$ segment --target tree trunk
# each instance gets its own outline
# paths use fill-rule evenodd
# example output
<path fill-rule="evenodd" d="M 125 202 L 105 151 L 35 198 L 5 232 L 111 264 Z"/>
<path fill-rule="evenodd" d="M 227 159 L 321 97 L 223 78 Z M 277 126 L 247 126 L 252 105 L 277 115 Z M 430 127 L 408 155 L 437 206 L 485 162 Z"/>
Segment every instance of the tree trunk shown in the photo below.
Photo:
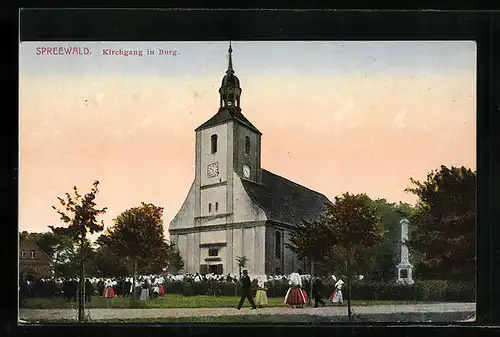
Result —
<path fill-rule="evenodd" d="M 315 265 L 314 260 L 311 260 L 311 265 L 310 282 L 311 285 L 310 290 L 310 302 L 312 306 L 313 295 L 314 271 L 314 267 Z"/>
<path fill-rule="evenodd" d="M 136 298 L 136 278 L 137 266 L 137 262 L 134 258 L 133 265 L 133 275 L 132 288 L 132 292 L 131 296 L 134 301 Z"/>
<path fill-rule="evenodd" d="M 348 306 L 348 321 L 351 322 L 352 320 L 351 299 L 351 274 L 352 258 L 352 247 L 349 247 L 348 257 L 347 266 L 347 292 L 348 298 L 347 296 Z"/>
<path fill-rule="evenodd" d="M 79 297 L 79 301 L 78 320 L 80 323 L 84 321 L 85 296 L 85 279 L 84 258 L 85 228 L 83 225 L 82 227 L 80 245 L 80 268 L 79 287 L 78 291 Z"/>

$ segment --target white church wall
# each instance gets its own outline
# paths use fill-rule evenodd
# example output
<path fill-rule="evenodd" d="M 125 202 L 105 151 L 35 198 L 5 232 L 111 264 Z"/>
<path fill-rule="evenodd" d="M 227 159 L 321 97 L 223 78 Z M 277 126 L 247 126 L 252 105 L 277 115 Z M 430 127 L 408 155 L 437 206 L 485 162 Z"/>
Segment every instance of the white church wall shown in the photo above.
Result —
<path fill-rule="evenodd" d="M 186 273 L 190 272 L 189 270 L 189 266 L 188 262 L 191 256 L 190 255 L 188 251 L 187 240 L 188 237 L 187 234 L 182 234 L 178 235 L 178 247 L 180 254 L 184 261 L 184 267 L 183 271 Z"/>
<path fill-rule="evenodd" d="M 188 261 L 187 260 L 188 271 L 192 273 L 198 269 L 198 266 L 195 265 L 195 258 L 197 251 L 194 246 L 194 233 L 191 233 L 187 234 L 187 241 Z"/>
<path fill-rule="evenodd" d="M 201 232 L 201 238 L 200 243 L 203 244 L 221 243 L 225 243 L 226 241 L 226 231 L 210 231 L 208 232 Z"/>
<path fill-rule="evenodd" d="M 201 186 L 227 181 L 227 156 L 228 152 L 227 124 L 223 124 L 207 129 L 201 131 L 201 172 Z M 207 173 L 207 165 L 218 162 L 219 175 L 212 178 L 208 178 Z M 213 154 L 211 152 L 211 136 L 215 134 L 217 135 L 217 152 Z"/>
<path fill-rule="evenodd" d="M 226 240 L 227 246 L 225 260 L 225 268 L 224 266 L 225 273 L 235 273 L 236 271 L 233 267 L 234 260 L 235 256 L 233 252 L 234 247 L 233 246 L 233 230 L 231 229 L 227 229 L 226 232 Z"/>
<path fill-rule="evenodd" d="M 195 194 L 195 183 L 193 182 L 190 188 L 187 196 L 179 211 L 169 225 L 169 229 L 174 229 L 194 227 L 194 216 Z"/>
<path fill-rule="evenodd" d="M 245 255 L 248 259 L 247 265 L 246 269 L 248 270 L 249 274 L 255 274 L 254 268 L 255 264 L 255 258 L 254 254 L 255 250 L 255 228 L 243 228 L 242 235 L 243 251 L 243 255 Z"/>
<path fill-rule="evenodd" d="M 200 260 L 202 264 L 214 265 L 223 264 L 223 273 L 226 274 L 229 272 L 226 270 L 226 266 L 224 262 L 226 261 L 226 255 L 227 247 L 217 247 L 218 251 L 218 255 L 215 257 L 220 258 L 220 261 L 207 261 L 204 259 L 212 258 L 214 257 L 209 256 L 209 248 L 207 247 L 202 247 L 200 253 L 201 260 Z"/>
<path fill-rule="evenodd" d="M 233 272 L 237 272 L 238 270 L 238 265 L 236 261 L 236 257 L 238 256 L 242 256 L 243 254 L 242 235 L 242 231 L 241 227 L 236 229 L 232 229 L 232 244 L 233 250 L 232 248 L 233 258 Z"/>
<path fill-rule="evenodd" d="M 248 195 L 242 184 L 241 179 L 237 174 L 233 172 L 233 186 L 234 190 L 233 199 L 233 217 L 235 223 L 241 222 L 254 221 L 263 221 L 268 220 L 263 210 L 257 205 L 253 201 Z"/>
<path fill-rule="evenodd" d="M 212 187 L 205 189 L 201 190 L 201 216 L 208 216 L 213 215 L 222 214 L 226 213 L 226 185 L 221 185 L 223 186 Z M 209 204 L 211 204 L 211 209 L 209 212 Z M 218 203 L 218 209 L 214 206 Z"/>
<path fill-rule="evenodd" d="M 193 233 L 193 258 L 194 272 L 196 272 L 199 270 L 199 266 L 201 262 L 200 257 L 200 253 L 201 247 L 200 249 L 201 237 L 201 233 L 197 232 L 199 233 Z"/>

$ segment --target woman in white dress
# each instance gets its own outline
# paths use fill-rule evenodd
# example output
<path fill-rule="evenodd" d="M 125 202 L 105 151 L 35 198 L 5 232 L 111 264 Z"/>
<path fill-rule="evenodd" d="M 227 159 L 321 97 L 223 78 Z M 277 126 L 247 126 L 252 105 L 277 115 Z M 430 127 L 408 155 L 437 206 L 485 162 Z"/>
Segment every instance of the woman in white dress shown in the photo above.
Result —
<path fill-rule="evenodd" d="M 330 297 L 330 301 L 333 303 L 338 303 L 342 304 L 343 302 L 343 298 L 341 289 L 344 283 L 341 278 L 335 284 L 335 289 L 331 296 Z"/>

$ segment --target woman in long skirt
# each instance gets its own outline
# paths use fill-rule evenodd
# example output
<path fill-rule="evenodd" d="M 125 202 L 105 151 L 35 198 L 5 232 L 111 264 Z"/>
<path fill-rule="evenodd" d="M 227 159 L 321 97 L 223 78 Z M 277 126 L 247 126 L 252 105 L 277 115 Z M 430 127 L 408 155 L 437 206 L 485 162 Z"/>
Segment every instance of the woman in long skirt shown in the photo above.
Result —
<path fill-rule="evenodd" d="M 334 292 L 332 294 L 329 299 L 332 303 L 343 303 L 343 298 L 341 289 L 344 283 L 340 278 L 336 283 Z"/>
<path fill-rule="evenodd" d="M 284 302 L 293 307 L 302 308 L 306 301 L 304 294 L 302 291 L 302 284 L 300 276 L 298 273 L 292 273 L 290 276 L 290 282 L 289 280 L 290 287 L 287 292 Z"/>
<path fill-rule="evenodd" d="M 267 289 L 265 286 L 265 280 L 263 279 L 259 279 L 258 283 L 258 287 L 256 292 L 255 301 L 256 306 L 260 308 L 268 304 L 267 293 Z"/>

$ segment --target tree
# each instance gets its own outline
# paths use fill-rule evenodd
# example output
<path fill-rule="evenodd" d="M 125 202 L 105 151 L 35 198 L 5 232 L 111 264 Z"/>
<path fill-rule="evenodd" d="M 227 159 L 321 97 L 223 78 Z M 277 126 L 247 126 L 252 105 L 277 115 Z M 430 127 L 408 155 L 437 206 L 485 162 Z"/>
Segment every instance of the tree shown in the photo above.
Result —
<path fill-rule="evenodd" d="M 397 269 L 396 266 L 400 261 L 400 227 L 399 223 L 402 218 L 411 216 L 414 211 L 414 207 L 406 203 L 390 203 L 383 199 L 373 200 L 373 204 L 376 210 L 376 214 L 381 220 L 379 229 L 383 236 L 381 243 L 376 248 L 373 259 L 373 264 L 364 274 L 366 279 L 385 281 L 389 281 L 395 278 Z M 414 261 L 414 255 L 411 259 Z"/>
<path fill-rule="evenodd" d="M 106 234 L 101 236 L 100 243 L 106 246 L 129 265 L 133 275 L 133 289 L 136 290 L 136 278 L 137 272 L 141 270 L 162 269 L 166 266 L 166 262 L 168 253 L 168 246 L 165 241 L 164 237 L 162 216 L 164 208 L 155 206 L 151 203 L 147 204 L 143 202 L 139 207 L 135 207 L 127 210 L 122 213 L 115 219 L 112 227 L 108 228 Z M 136 296 L 135 290 L 133 298 L 137 297 Z"/>
<path fill-rule="evenodd" d="M 316 265 L 321 271 L 321 267 L 325 265 L 325 257 L 329 251 L 332 240 L 332 233 L 328 227 L 324 215 L 319 215 L 317 220 L 310 222 L 304 220 L 293 229 L 290 233 L 290 242 L 285 244 L 285 245 L 296 254 L 299 259 L 308 259 L 311 263 L 311 284 L 310 295 L 312 299 L 313 287 L 313 277 Z"/>
<path fill-rule="evenodd" d="M 246 267 L 246 265 L 249 260 L 245 255 L 241 256 L 237 256 L 236 259 L 239 270 L 239 276 L 241 280 L 241 273 L 242 269 Z"/>
<path fill-rule="evenodd" d="M 184 268 L 185 264 L 179 251 L 175 244 L 171 244 L 168 249 L 167 258 L 167 268 L 171 271 L 175 273 L 177 273 Z"/>
<path fill-rule="evenodd" d="M 416 211 L 409 219 L 414 228 L 409 234 L 408 246 L 418 252 L 422 257 L 416 268 L 416 272 L 422 277 L 429 279 L 440 279 L 473 281 L 476 267 L 475 242 L 476 208 L 476 172 L 464 167 L 451 167 L 441 166 L 440 169 L 431 171 L 424 182 L 410 178 L 413 187 L 406 189 L 419 197 Z"/>
<path fill-rule="evenodd" d="M 54 205 L 51 207 L 61 216 L 61 220 L 69 226 L 67 227 L 59 227 L 49 226 L 55 234 L 68 237 L 79 245 L 80 274 L 79 281 L 79 307 L 78 316 L 79 322 L 83 322 L 84 318 L 84 303 L 85 281 L 85 263 L 90 255 L 91 249 L 90 241 L 87 238 L 87 233 L 93 234 L 104 230 L 104 222 L 98 223 L 96 218 L 100 215 L 105 213 L 107 208 L 97 209 L 95 199 L 98 192 L 98 186 L 99 182 L 95 181 L 90 192 L 82 196 L 78 191 L 76 185 L 73 189 L 73 196 L 66 192 L 66 201 L 62 198 L 58 197 L 59 202 L 64 208 L 64 210 L 57 209 Z"/>
<path fill-rule="evenodd" d="M 130 270 L 124 262 L 122 258 L 113 251 L 105 244 L 102 243 L 102 240 L 106 237 L 102 234 L 97 238 L 96 243 L 97 247 L 94 252 L 93 257 L 90 261 L 95 276 L 102 277 L 113 277 L 126 276 L 130 274 Z"/>
<path fill-rule="evenodd" d="M 364 194 L 353 195 L 346 193 L 341 196 L 335 198 L 335 202 L 331 205 L 329 211 L 326 216 L 326 220 L 332 234 L 333 238 L 329 256 L 333 259 L 335 257 L 340 258 L 346 261 L 345 268 L 347 276 L 348 302 L 348 315 L 350 321 L 352 319 L 351 302 L 351 292 L 353 261 L 355 266 L 372 257 L 374 249 L 379 245 L 382 240 L 383 236 L 380 230 L 380 224 L 381 220 L 376 214 L 376 210 L 370 198 Z"/>

